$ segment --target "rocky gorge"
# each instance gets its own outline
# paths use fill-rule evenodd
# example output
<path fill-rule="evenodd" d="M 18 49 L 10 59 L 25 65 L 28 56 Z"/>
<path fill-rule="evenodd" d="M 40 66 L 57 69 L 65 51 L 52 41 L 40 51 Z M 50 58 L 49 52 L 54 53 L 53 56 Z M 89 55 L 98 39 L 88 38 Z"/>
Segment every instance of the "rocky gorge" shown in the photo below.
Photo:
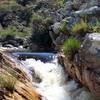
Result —
<path fill-rule="evenodd" d="M 0 7 L 0 67 L 0 95 L 1 93 L 0 100 L 93 100 L 100 100 L 100 67 L 99 69 L 100 64 L 99 60 L 100 60 L 100 18 L 100 1 L 98 0 L 54 0 L 9 0 L 1 1 L 0 2 L 3 6 Z M 39 53 L 47 52 L 57 54 L 57 59 L 59 60 L 57 63 L 53 62 L 42 62 L 40 57 L 37 61 L 36 56 L 30 58 L 30 54 L 24 56 L 19 59 L 16 57 L 13 58 L 12 54 L 17 52 L 25 53 L 25 55 L 30 52 L 34 53 L 38 52 Z M 9 91 L 9 87 L 2 86 L 2 79 L 5 83 L 9 78 L 7 77 L 11 77 L 12 83 L 11 85 L 16 83 L 16 85 L 12 86 L 12 90 Z M 47 78 L 48 75 L 48 80 Z"/>

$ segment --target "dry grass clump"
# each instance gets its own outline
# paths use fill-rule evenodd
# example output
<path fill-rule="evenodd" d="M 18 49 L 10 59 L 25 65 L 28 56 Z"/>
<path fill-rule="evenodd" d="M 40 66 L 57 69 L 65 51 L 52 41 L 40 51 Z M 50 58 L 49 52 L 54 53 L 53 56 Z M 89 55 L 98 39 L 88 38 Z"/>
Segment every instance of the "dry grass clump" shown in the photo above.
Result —
<path fill-rule="evenodd" d="M 16 80 L 16 78 L 10 75 L 5 74 L 1 74 L 0 77 L 0 88 L 3 88 L 7 90 L 8 91 L 13 92 L 15 88 Z"/>

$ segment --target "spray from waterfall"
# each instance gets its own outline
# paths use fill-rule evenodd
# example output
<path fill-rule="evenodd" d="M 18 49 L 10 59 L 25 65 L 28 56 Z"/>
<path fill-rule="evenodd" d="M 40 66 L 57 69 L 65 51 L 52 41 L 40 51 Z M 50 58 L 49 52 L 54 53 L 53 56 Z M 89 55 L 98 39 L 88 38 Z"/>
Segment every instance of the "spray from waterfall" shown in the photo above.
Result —
<path fill-rule="evenodd" d="M 58 62 L 58 61 L 57 57 L 53 57 L 55 58 L 51 61 L 49 62 L 43 62 L 39 60 L 36 60 L 32 58 L 27 59 L 23 61 L 23 59 L 21 62 L 25 71 L 26 71 L 28 75 L 33 82 L 33 86 L 36 88 L 37 92 L 41 94 L 43 98 L 41 99 L 44 100 L 92 100 L 90 93 L 83 88 L 78 88 L 78 83 L 77 83 L 73 80 L 68 81 L 68 76 L 65 72 L 63 68 Z M 35 82 L 34 79 L 35 78 L 38 77 L 36 78 L 41 80 L 37 82 Z"/>

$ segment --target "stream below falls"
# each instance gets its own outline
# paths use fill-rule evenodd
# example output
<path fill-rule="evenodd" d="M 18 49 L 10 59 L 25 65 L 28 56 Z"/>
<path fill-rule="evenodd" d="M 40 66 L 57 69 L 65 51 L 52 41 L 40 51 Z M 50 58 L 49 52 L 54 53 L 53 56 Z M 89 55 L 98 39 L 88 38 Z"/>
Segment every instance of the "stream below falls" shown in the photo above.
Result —
<path fill-rule="evenodd" d="M 58 62 L 57 55 L 53 55 L 55 56 L 53 60 L 51 61 L 44 62 L 40 60 L 38 60 L 31 58 L 27 58 L 26 60 L 22 60 L 20 61 L 23 66 L 23 68 L 29 77 L 32 81 L 33 83 L 33 87 L 35 87 L 37 92 L 42 96 L 42 100 L 96 100 L 94 99 L 93 99 L 92 95 L 83 87 L 79 87 L 78 83 L 77 83 L 73 80 L 68 80 L 68 74 L 66 73 L 65 72 L 63 68 Z"/>

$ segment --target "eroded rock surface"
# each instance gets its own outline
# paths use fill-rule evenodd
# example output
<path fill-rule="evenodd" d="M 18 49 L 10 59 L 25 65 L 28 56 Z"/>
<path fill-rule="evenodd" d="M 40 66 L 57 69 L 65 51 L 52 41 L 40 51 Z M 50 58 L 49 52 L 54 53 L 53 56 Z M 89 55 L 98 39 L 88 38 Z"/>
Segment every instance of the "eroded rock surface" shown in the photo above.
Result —
<path fill-rule="evenodd" d="M 16 64 L 18 63 L 16 62 L 10 57 L 9 57 L 5 54 L 1 52 L 0 53 L 0 74 L 10 75 L 16 78 L 16 82 L 14 91 L 12 92 L 9 91 L 4 88 L 0 87 L 0 100 L 41 100 L 41 99 L 40 95 L 36 92 L 32 85 L 32 82 L 28 78 L 26 74 L 22 69 L 20 64 Z M 1 79 L 0 81 L 1 83 Z"/>
<path fill-rule="evenodd" d="M 92 33 L 94 34 L 90 34 L 86 35 L 86 38 L 83 44 L 83 45 L 80 50 L 79 53 L 75 55 L 74 61 L 69 61 L 66 56 L 64 59 L 64 63 L 66 70 L 72 77 L 80 82 L 88 88 L 89 88 L 90 91 L 96 96 L 100 99 L 100 34 L 96 33 Z"/>

